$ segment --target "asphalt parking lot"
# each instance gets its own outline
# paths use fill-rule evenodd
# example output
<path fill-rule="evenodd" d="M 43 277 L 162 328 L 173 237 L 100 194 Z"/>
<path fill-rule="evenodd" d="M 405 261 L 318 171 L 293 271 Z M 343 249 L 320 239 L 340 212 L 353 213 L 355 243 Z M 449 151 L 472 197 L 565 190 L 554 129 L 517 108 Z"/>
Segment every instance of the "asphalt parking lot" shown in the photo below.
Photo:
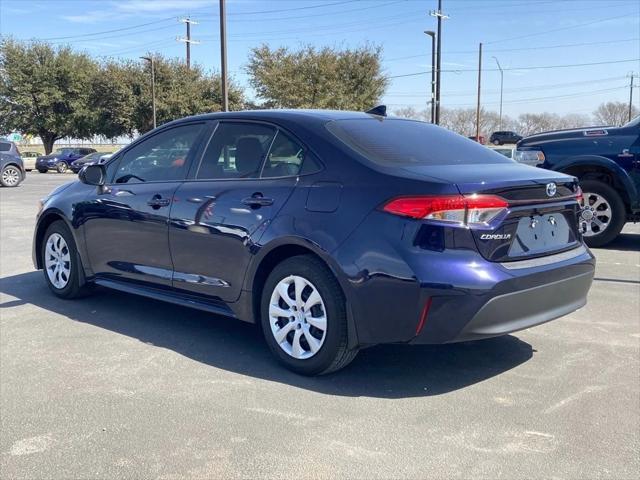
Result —
<path fill-rule="evenodd" d="M 104 290 L 84 300 L 64 301 L 53 297 L 31 262 L 31 237 L 39 198 L 73 176 L 35 173 L 16 189 L 0 189 L 0 478 L 307 478 L 637 478 L 640 467 L 640 225 L 628 225 L 614 245 L 595 251 L 599 264 L 587 307 L 567 317 L 515 335 L 472 343 L 442 346 L 380 346 L 364 350 L 346 370 L 325 377 L 304 379 L 275 365 L 256 327 L 152 300 Z"/>

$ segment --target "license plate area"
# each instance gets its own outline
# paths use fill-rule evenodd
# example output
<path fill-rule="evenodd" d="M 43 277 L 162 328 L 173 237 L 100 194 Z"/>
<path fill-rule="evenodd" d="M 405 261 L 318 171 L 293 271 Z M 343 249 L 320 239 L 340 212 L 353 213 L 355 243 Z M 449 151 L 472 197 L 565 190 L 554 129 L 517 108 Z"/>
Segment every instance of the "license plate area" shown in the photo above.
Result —
<path fill-rule="evenodd" d="M 535 215 L 520 218 L 517 225 L 515 238 L 511 243 L 508 255 L 510 257 L 518 257 L 534 255 L 564 248 L 574 241 L 572 231 L 565 216 L 561 212 L 547 214 Z"/>

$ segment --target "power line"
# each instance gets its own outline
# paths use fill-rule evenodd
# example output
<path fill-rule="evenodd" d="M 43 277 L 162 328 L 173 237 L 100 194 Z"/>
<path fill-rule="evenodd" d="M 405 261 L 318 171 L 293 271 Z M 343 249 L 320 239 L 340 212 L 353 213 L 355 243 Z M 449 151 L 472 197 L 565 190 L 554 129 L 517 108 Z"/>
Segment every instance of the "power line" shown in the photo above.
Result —
<path fill-rule="evenodd" d="M 640 61 L 640 58 L 635 58 L 633 59 L 621 60 L 597 62 L 590 63 L 570 64 L 534 66 L 503 68 L 506 71 L 529 70 L 542 69 L 563 68 L 611 64 L 626 63 Z M 390 79 L 397 78 L 401 78 L 422 75 L 430 74 L 430 71 L 426 71 L 422 72 L 417 72 L 392 76 L 386 77 Z M 444 70 L 443 68 L 442 72 L 452 73 L 465 72 L 477 72 L 477 69 L 454 69 Z M 484 71 L 498 71 L 498 69 L 484 69 Z"/>
<path fill-rule="evenodd" d="M 587 42 L 567 44 L 547 45 L 548 46 L 527 47 L 500 49 L 494 49 L 490 50 L 490 53 L 504 52 L 521 51 L 533 50 L 552 49 L 569 47 L 586 46 L 611 44 L 631 42 L 640 40 L 640 37 L 626 39 L 594 42 Z M 391 59 L 385 59 L 386 62 L 423 57 L 428 57 L 427 53 L 407 56 L 390 58 Z M 453 54 L 473 54 L 478 53 L 474 50 L 461 50 L 457 51 L 443 52 L 448 55 Z"/>
<path fill-rule="evenodd" d="M 102 35 L 103 34 L 119 32 L 135 29 L 155 24 L 166 22 L 170 20 L 174 20 L 176 17 L 168 17 L 163 19 L 155 21 L 121 28 L 90 33 L 59 37 L 35 38 L 33 39 L 42 41 L 63 40 L 77 38 L 83 38 Z"/>
<path fill-rule="evenodd" d="M 551 88 L 563 88 L 571 86 L 583 85 L 621 80 L 628 78 L 625 76 L 615 76 L 617 77 L 612 77 L 589 80 L 551 84 L 538 85 L 532 86 L 522 86 L 518 88 L 504 89 L 505 93 L 537 90 L 543 90 Z M 416 91 L 414 92 L 405 92 L 387 93 L 386 96 L 401 96 L 412 97 L 425 95 L 423 91 Z M 454 96 L 475 96 L 475 93 L 471 93 L 459 91 L 452 92 L 447 92 L 447 97 Z M 483 93 L 490 94 L 499 93 L 499 90 L 483 90 Z"/>
<path fill-rule="evenodd" d="M 631 12 L 624 15 L 619 15 L 617 16 L 594 20 L 589 22 L 563 27 L 558 28 L 529 34 L 512 37 L 486 42 L 488 44 L 498 43 L 508 41 L 542 35 L 555 32 L 578 28 L 585 26 L 617 19 L 624 18 L 635 17 L 636 12 Z"/>

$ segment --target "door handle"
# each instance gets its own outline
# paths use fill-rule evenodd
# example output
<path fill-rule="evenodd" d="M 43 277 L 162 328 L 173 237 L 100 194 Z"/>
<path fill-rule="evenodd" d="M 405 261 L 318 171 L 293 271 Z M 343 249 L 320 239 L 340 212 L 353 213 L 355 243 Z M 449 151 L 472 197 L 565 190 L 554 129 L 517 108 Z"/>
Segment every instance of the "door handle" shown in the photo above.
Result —
<path fill-rule="evenodd" d="M 165 198 L 162 198 L 159 194 L 155 194 L 146 204 L 155 209 L 160 209 L 158 208 L 169 206 L 170 204 L 170 200 Z"/>
<path fill-rule="evenodd" d="M 244 198 L 242 201 L 243 204 L 249 206 L 253 208 L 259 208 L 263 206 L 269 206 L 273 204 L 274 200 L 270 198 L 263 197 L 261 193 L 255 193 L 250 197 Z"/>

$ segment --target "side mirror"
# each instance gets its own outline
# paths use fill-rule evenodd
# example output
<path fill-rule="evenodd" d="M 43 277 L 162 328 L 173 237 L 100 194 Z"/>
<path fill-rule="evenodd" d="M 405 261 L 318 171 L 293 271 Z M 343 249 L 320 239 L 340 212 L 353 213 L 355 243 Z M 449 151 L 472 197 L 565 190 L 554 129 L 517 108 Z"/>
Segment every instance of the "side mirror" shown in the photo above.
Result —
<path fill-rule="evenodd" d="M 81 169 L 78 176 L 81 182 L 88 185 L 99 186 L 103 186 L 106 181 L 106 169 L 104 165 L 98 164 L 92 164 L 86 166 Z"/>

